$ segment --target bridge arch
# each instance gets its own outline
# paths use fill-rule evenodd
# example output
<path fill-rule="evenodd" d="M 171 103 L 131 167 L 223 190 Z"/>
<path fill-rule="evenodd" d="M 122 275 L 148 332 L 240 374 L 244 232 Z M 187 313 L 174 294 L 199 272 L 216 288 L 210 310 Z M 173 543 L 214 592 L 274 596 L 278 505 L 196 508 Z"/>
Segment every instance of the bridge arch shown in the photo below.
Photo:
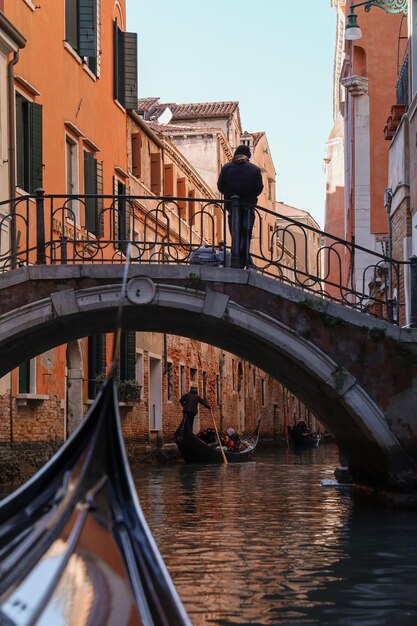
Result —
<path fill-rule="evenodd" d="M 260 300 L 279 295 L 292 305 L 298 300 L 299 310 L 305 310 L 305 303 L 295 289 L 241 270 L 220 270 L 213 268 L 166 268 L 131 267 L 129 291 L 139 295 L 124 299 L 123 324 L 127 330 L 166 332 L 201 340 L 233 353 L 259 367 L 278 380 L 300 398 L 335 435 L 349 461 L 350 469 L 358 480 L 369 483 L 395 485 L 414 482 L 416 475 L 416 466 L 412 455 L 392 430 L 386 412 L 366 386 L 326 349 L 326 343 L 319 345 L 308 337 L 308 333 L 300 333 L 274 311 L 267 312 Z M 89 334 L 113 331 L 116 311 L 120 298 L 121 267 L 50 267 L 24 268 L 8 275 L 4 293 L 11 295 L 10 310 L 0 315 L 0 377 L 17 366 L 20 362 L 66 342 L 74 341 Z M 247 299 L 241 297 L 242 285 Z"/>

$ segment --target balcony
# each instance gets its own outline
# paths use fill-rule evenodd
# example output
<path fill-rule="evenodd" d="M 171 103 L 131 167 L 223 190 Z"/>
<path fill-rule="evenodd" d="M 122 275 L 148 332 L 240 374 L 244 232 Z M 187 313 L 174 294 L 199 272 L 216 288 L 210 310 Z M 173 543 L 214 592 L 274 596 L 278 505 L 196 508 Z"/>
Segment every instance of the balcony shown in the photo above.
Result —
<path fill-rule="evenodd" d="M 406 106 L 403 104 L 396 104 L 391 107 L 391 112 L 387 120 L 387 123 L 384 129 L 384 138 L 387 140 L 391 140 L 394 136 L 397 129 L 403 116 L 406 111 Z"/>

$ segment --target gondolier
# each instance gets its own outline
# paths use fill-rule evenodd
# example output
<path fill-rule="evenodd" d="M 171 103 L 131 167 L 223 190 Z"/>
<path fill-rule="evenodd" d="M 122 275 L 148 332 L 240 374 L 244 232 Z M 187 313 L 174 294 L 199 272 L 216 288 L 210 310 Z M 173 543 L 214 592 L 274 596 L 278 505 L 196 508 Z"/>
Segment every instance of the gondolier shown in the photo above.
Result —
<path fill-rule="evenodd" d="M 190 426 L 192 431 L 195 416 L 196 416 L 198 409 L 198 404 L 201 404 L 208 409 L 212 409 L 210 405 L 205 399 L 200 397 L 198 393 L 197 387 L 191 387 L 189 393 L 183 394 L 179 401 L 183 408 L 183 414 L 184 418 Z"/>

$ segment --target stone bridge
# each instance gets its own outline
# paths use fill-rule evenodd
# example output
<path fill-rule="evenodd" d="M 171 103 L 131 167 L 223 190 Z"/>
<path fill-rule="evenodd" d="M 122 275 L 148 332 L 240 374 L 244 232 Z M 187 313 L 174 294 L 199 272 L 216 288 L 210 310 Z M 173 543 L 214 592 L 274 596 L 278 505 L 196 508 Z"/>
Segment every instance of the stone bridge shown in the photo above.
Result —
<path fill-rule="evenodd" d="M 399 328 L 370 316 L 318 298 L 252 271 L 201 266 L 155 266 L 132 264 L 129 269 L 128 291 L 123 311 L 123 327 L 128 330 L 165 332 L 201 340 L 229 351 L 259 367 L 279 381 L 300 398 L 335 436 L 356 481 L 371 486 L 406 491 L 417 491 L 417 330 Z M 0 276 L 0 377 L 25 360 L 64 343 L 92 334 L 113 331 L 119 302 L 123 266 L 86 264 L 59 266 L 27 266 Z"/>

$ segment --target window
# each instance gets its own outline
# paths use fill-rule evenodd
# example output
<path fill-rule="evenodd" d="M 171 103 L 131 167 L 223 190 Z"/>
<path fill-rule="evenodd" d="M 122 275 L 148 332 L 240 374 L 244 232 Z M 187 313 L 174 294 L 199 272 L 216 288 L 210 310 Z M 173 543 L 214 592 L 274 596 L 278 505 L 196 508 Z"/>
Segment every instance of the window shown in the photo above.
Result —
<path fill-rule="evenodd" d="M 218 373 L 216 376 L 216 400 L 216 404 L 218 407 L 221 403 L 221 387 L 220 376 Z"/>
<path fill-rule="evenodd" d="M 157 196 L 159 196 L 161 192 L 161 155 L 158 151 L 157 153 L 151 153 L 150 157 L 151 161 L 151 191 Z"/>
<path fill-rule="evenodd" d="M 117 200 L 114 205 L 115 212 L 114 221 L 114 233 L 115 247 L 123 252 L 125 250 L 125 246 L 124 242 L 130 237 L 130 214 L 128 204 L 126 200 L 126 185 L 115 177 L 114 178 L 114 192 L 115 196 L 118 196 Z"/>
<path fill-rule="evenodd" d="M 16 94 L 16 152 L 17 184 L 20 188 L 29 193 L 33 193 L 38 188 L 42 187 L 43 170 L 42 161 L 42 105 L 27 101 L 21 94 Z"/>
<path fill-rule="evenodd" d="M 124 331 L 121 333 L 120 344 L 120 356 L 118 368 L 118 376 L 120 381 L 134 381 L 136 378 L 136 335 L 135 331 Z"/>
<path fill-rule="evenodd" d="M 274 201 L 274 181 L 269 179 L 268 182 L 268 199 L 272 201 L 273 199 Z"/>
<path fill-rule="evenodd" d="M 95 158 L 93 153 L 84 151 L 84 193 L 87 194 L 97 195 L 98 191 L 98 178 L 97 161 Z M 85 226 L 87 230 L 96 235 L 99 235 L 99 218 L 96 198 L 85 198 Z"/>
<path fill-rule="evenodd" d="M 179 368 L 179 395 L 182 396 L 186 391 L 185 369 L 185 365 L 180 365 Z"/>
<path fill-rule="evenodd" d="M 19 368 L 18 377 L 18 385 L 19 393 L 32 394 L 36 394 L 36 359 L 30 359 L 20 364 Z"/>
<path fill-rule="evenodd" d="M 77 195 L 79 191 L 78 168 L 78 145 L 72 138 L 67 135 L 66 138 L 66 191 L 67 195 Z M 68 219 L 78 222 L 79 218 L 78 211 L 78 202 L 75 200 L 69 200 L 66 205 L 68 209 L 67 215 Z"/>
<path fill-rule="evenodd" d="M 232 391 L 235 391 L 236 387 L 235 372 L 235 361 L 236 360 L 232 359 Z"/>
<path fill-rule="evenodd" d="M 142 137 L 140 133 L 133 133 L 131 137 L 132 162 L 132 174 L 137 178 L 141 178 L 141 163 L 142 141 Z"/>
<path fill-rule="evenodd" d="M 174 177 L 173 164 L 164 164 L 164 196 L 174 196 Z"/>
<path fill-rule="evenodd" d="M 167 400 L 172 402 L 173 398 L 173 363 L 171 362 L 167 362 L 167 368 L 166 372 L 167 376 L 166 378 L 167 382 Z"/>
<path fill-rule="evenodd" d="M 137 34 L 124 32 L 118 26 L 117 20 L 115 20 L 113 25 L 114 43 L 114 97 L 124 108 L 137 110 L 138 101 L 137 78 Z"/>
<path fill-rule="evenodd" d="M 100 6 L 101 0 L 65 0 L 65 41 L 77 52 L 79 56 L 85 58 L 87 66 L 97 77 L 99 74 L 98 52 L 99 44 L 100 20 Z"/>
<path fill-rule="evenodd" d="M 265 406 L 265 379 L 263 378 L 261 378 L 261 405 L 264 406 Z"/>
<path fill-rule="evenodd" d="M 186 195 L 186 181 L 183 177 L 177 179 L 177 196 L 183 199 Z M 182 219 L 186 221 L 187 219 L 187 204 L 186 200 L 181 200 L 177 202 L 179 210 L 179 214 Z"/>
<path fill-rule="evenodd" d="M 106 367 L 106 334 L 99 334 L 88 337 L 88 398 L 91 399 L 95 398 L 100 386 L 101 382 L 105 375 Z"/>
<path fill-rule="evenodd" d="M 198 387 L 198 372 L 196 368 L 190 368 L 190 386 L 193 386 Z"/>

